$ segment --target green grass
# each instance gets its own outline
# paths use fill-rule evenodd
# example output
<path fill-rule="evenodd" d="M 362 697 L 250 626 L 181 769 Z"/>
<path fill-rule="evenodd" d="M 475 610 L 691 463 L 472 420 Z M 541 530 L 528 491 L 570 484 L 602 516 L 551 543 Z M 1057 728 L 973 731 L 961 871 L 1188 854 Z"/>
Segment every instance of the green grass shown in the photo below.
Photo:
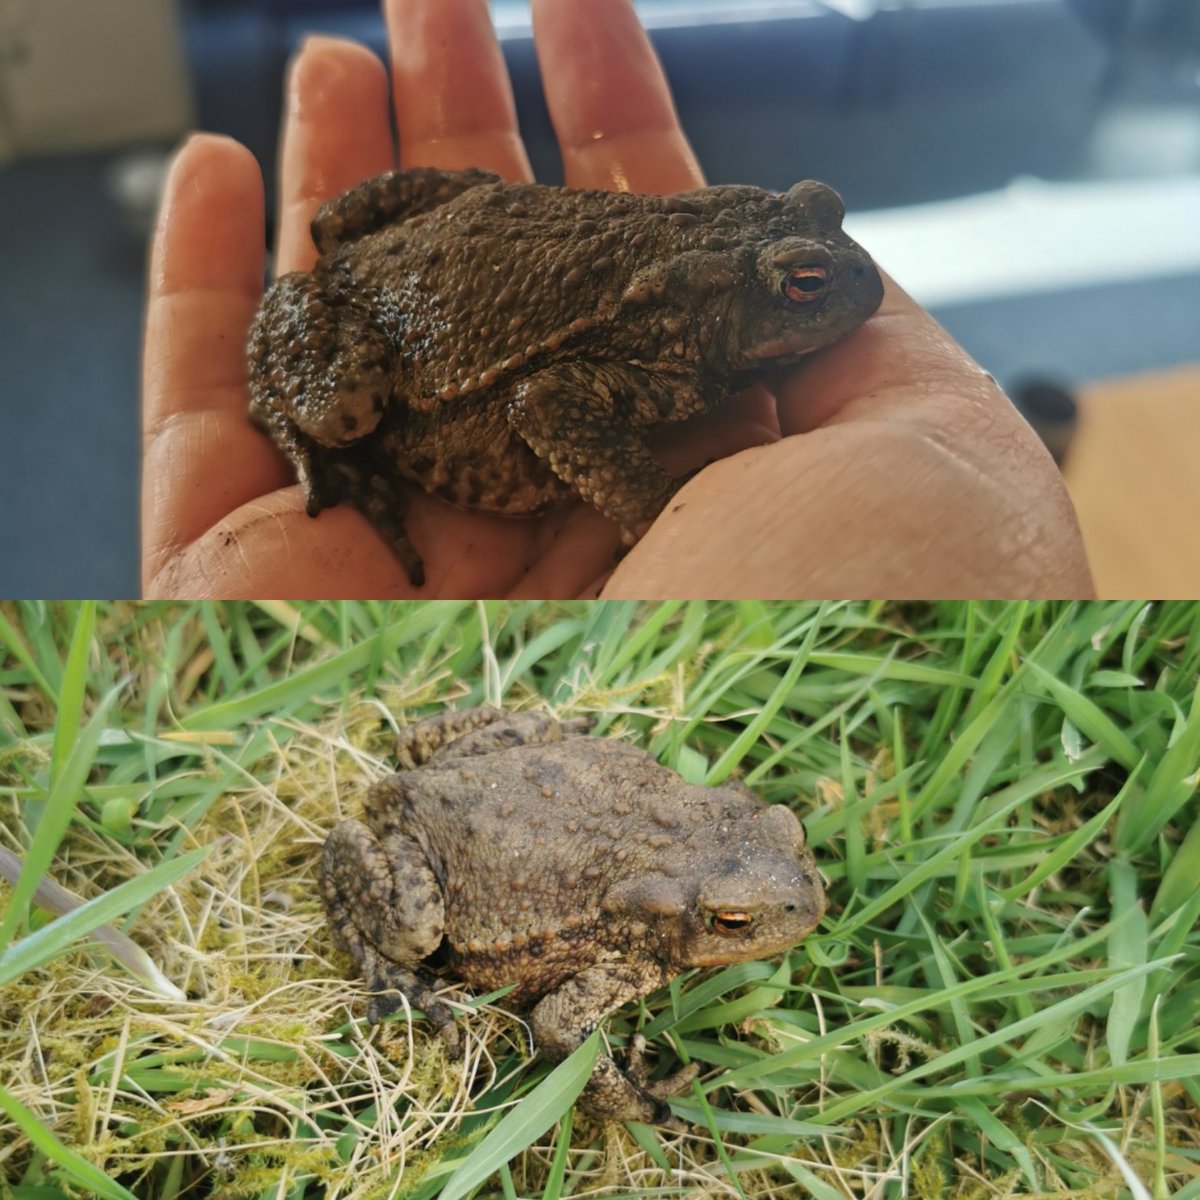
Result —
<path fill-rule="evenodd" d="M 84 1196 L 277 1198 L 675 1196 L 987 1200 L 1018 1196 L 1200 1200 L 1200 604 L 1156 604 L 156 604 L 0 605 L 0 877 L 0 1070 L 0 1195 L 29 1200 Z M 700 1083 L 674 1104 L 688 1131 L 597 1124 L 571 1107 L 598 1047 L 594 1038 L 556 1069 L 531 1058 L 527 1030 L 499 998 L 447 993 L 461 1007 L 466 1053 L 452 1060 L 420 1018 L 368 1029 L 360 983 L 330 944 L 313 883 L 321 839 L 386 765 L 391 729 L 442 708 L 483 702 L 597 715 L 599 733 L 633 739 L 694 782 L 743 778 L 768 802 L 791 804 L 803 818 L 830 889 L 831 910 L 817 933 L 784 960 L 689 974 L 607 1022 L 605 1036 L 617 1050 L 640 1027 L 665 1069 L 696 1060 Z"/>

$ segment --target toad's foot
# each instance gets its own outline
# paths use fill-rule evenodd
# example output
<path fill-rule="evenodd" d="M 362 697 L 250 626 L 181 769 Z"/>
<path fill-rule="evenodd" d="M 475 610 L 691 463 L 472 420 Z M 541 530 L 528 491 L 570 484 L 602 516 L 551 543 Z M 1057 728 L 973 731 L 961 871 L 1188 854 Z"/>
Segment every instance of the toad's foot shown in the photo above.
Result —
<path fill-rule="evenodd" d="M 407 486 L 402 480 L 390 479 L 383 473 L 374 472 L 363 476 L 358 487 L 347 493 L 356 508 L 367 518 L 386 541 L 414 587 L 422 587 L 425 581 L 425 569 L 423 560 L 413 544 L 407 531 L 406 518 L 409 497 Z"/>
<path fill-rule="evenodd" d="M 625 1074 L 634 1086 L 659 1102 L 661 1115 L 654 1123 L 678 1133 L 687 1128 L 687 1124 L 671 1114 L 667 1102 L 671 1097 L 680 1095 L 687 1091 L 699 1073 L 699 1064 L 690 1063 L 660 1080 L 652 1082 L 647 1080 L 648 1070 L 645 1059 L 646 1041 L 640 1031 L 631 1038 L 625 1054 Z"/>
<path fill-rule="evenodd" d="M 368 1023 L 375 1024 L 401 1009 L 407 1000 L 409 1006 L 419 1008 L 434 1026 L 452 1057 L 461 1053 L 461 1036 L 452 1011 L 449 1007 L 418 974 L 374 953 L 368 953 L 364 967 L 364 976 L 371 995 L 367 1007 Z"/>
<path fill-rule="evenodd" d="M 648 1070 L 645 1060 L 646 1041 L 642 1033 L 635 1033 L 630 1041 L 625 1058 L 625 1073 L 635 1085 L 660 1100 L 679 1095 L 686 1091 L 699 1073 L 699 1065 L 695 1063 L 688 1064 L 659 1081 L 651 1082 L 647 1080 Z"/>
<path fill-rule="evenodd" d="M 664 981 L 660 965 L 648 961 L 592 967 L 570 978 L 539 1001 L 531 1015 L 531 1027 L 539 1052 L 551 1061 L 560 1061 L 576 1049 L 596 1028 L 603 1016 L 625 1001 L 650 992 Z M 608 1054 L 600 1054 L 578 1101 L 582 1109 L 602 1119 L 645 1122 L 677 1127 L 664 1096 L 679 1082 L 690 1082 L 685 1072 L 646 1088 L 636 1078 L 623 1072 Z M 633 1051 L 634 1074 L 645 1076 L 637 1049 Z"/>

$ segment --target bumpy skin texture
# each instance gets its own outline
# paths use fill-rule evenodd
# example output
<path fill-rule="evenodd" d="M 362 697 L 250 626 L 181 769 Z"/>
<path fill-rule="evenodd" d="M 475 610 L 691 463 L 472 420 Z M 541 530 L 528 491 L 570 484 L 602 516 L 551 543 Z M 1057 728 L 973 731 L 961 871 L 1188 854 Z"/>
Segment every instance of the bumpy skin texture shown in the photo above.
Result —
<path fill-rule="evenodd" d="M 404 529 L 405 480 L 457 505 L 506 514 L 531 514 L 581 497 L 616 522 L 632 545 L 680 485 L 653 458 L 643 439 L 651 428 L 709 410 L 759 377 L 849 333 L 874 312 L 882 299 L 882 282 L 868 255 L 841 231 L 842 204 L 835 192 L 817 182 L 798 183 L 784 195 L 746 186 L 718 186 L 666 197 L 507 183 L 487 172 L 422 168 L 381 174 L 321 207 L 311 227 L 321 257 L 313 271 L 284 275 L 267 293 L 249 336 L 251 414 L 294 462 L 312 514 L 343 500 L 352 502 L 384 532 L 415 583 L 423 578 L 421 562 Z"/>
<path fill-rule="evenodd" d="M 320 888 L 335 940 L 353 956 L 374 993 L 367 1014 L 373 1022 L 407 1002 L 422 1009 L 455 1049 L 459 1039 L 451 1012 L 433 993 L 428 959 L 480 990 L 516 984 L 507 1001 L 532 1010 L 531 1025 L 539 1053 L 556 1062 L 577 1048 L 609 1012 L 628 1000 L 650 993 L 685 969 L 771 957 L 798 943 L 817 925 L 826 907 L 823 889 L 799 821 L 785 805 L 766 806 L 741 785 L 692 786 L 640 748 L 612 739 L 582 736 L 588 721 L 559 722 L 545 713 L 471 709 L 420 721 L 399 737 L 395 754 L 402 769 L 369 789 L 364 822 L 344 821 L 333 829 L 324 846 Z M 647 1085 L 636 1041 L 624 1071 L 602 1054 L 580 1100 L 585 1109 L 606 1119 L 669 1121 L 665 1097 L 689 1085 L 695 1067 Z"/>

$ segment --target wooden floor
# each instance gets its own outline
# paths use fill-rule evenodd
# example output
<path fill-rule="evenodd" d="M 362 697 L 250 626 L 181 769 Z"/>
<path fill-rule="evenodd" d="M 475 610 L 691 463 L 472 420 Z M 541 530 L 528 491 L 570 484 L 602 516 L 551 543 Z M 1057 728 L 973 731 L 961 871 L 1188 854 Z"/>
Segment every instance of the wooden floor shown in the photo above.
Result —
<path fill-rule="evenodd" d="M 1102 598 L 1200 598 L 1200 369 L 1200 365 L 1093 384 L 1081 389 L 1079 424 L 1064 471 L 1082 526 L 1098 593 Z"/>

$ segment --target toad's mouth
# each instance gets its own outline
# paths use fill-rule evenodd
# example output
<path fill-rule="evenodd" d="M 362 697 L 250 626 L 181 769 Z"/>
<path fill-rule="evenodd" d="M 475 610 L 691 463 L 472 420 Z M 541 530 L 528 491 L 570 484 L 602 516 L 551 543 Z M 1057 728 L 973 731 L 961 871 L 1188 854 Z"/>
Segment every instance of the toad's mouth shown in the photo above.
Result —
<path fill-rule="evenodd" d="M 793 340 L 781 338 L 762 343 L 752 349 L 748 356 L 753 364 L 760 367 L 793 365 L 809 355 L 826 343 L 809 344 L 798 348 Z"/>
<path fill-rule="evenodd" d="M 701 956 L 693 956 L 689 958 L 688 965 L 693 967 L 702 968 L 730 965 L 745 961 L 746 956 L 744 951 L 740 954 L 733 950 L 725 953 L 714 953 Z M 772 957 L 771 952 L 765 952 L 763 957 Z"/>

